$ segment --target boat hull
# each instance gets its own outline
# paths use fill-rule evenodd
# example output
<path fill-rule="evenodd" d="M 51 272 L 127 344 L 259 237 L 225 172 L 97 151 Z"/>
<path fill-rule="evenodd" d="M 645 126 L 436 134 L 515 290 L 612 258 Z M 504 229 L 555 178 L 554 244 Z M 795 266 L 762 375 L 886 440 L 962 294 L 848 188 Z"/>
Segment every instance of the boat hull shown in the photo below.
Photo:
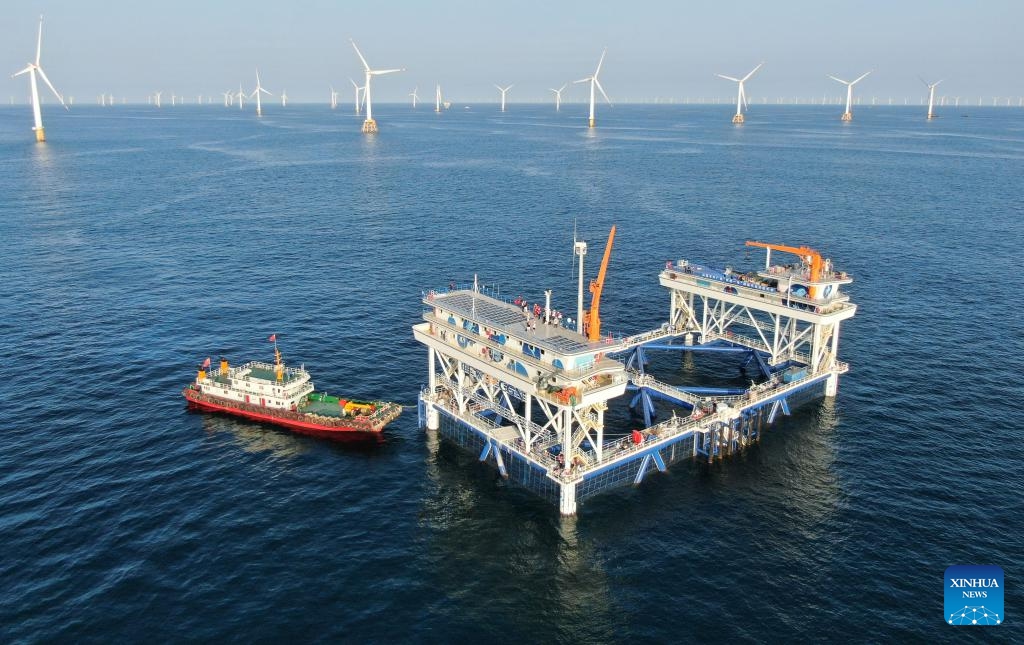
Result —
<path fill-rule="evenodd" d="M 205 412 L 221 413 L 282 427 L 297 433 L 338 440 L 367 441 L 383 441 L 383 428 L 360 428 L 343 425 L 326 425 L 303 419 L 303 414 L 263 408 L 259 406 L 231 401 L 220 401 L 214 397 L 210 397 L 190 388 L 186 388 L 183 393 L 190 409 Z"/>

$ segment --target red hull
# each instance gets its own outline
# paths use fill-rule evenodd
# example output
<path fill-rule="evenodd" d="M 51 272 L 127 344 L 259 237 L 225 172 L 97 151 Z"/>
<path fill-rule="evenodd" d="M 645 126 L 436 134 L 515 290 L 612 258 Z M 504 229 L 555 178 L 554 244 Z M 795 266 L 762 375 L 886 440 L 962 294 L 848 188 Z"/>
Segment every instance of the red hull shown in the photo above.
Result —
<path fill-rule="evenodd" d="M 383 441 L 382 430 L 366 430 L 348 427 L 325 426 L 310 422 L 276 417 L 266 413 L 260 412 L 258 408 L 250 404 L 249 407 L 227 407 L 208 400 L 201 400 L 195 397 L 200 393 L 186 388 L 184 395 L 188 402 L 189 408 L 210 412 L 218 412 L 286 428 L 301 434 L 340 440 Z M 235 404 L 241 406 L 245 404 Z"/>

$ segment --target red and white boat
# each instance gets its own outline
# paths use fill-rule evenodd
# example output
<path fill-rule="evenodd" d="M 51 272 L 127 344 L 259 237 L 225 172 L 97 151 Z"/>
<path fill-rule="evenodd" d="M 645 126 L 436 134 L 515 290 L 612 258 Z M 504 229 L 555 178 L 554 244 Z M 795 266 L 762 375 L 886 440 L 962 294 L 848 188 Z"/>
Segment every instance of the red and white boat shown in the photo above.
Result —
<path fill-rule="evenodd" d="M 384 427 L 401 414 L 401 406 L 392 402 L 353 400 L 316 392 L 310 374 L 302 367 L 296 368 L 284 366 L 273 335 L 270 340 L 275 341 L 275 360 L 273 364 L 253 360 L 238 367 L 230 367 L 226 359 L 221 358 L 219 369 L 210 369 L 210 358 L 199 369 L 195 381 L 182 391 L 190 409 L 223 413 L 287 428 L 298 433 L 338 439 L 381 439 Z"/>

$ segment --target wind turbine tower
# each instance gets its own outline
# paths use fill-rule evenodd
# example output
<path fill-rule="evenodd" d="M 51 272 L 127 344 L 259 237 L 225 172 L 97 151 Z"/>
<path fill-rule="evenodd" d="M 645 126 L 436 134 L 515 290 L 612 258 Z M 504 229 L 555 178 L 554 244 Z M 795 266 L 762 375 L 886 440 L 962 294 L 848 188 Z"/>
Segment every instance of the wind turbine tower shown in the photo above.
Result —
<path fill-rule="evenodd" d="M 29 62 L 27 67 L 12 76 L 17 76 L 29 73 L 34 122 L 34 130 L 37 142 L 45 142 L 45 131 L 42 123 L 40 101 L 36 76 L 38 74 L 65 108 L 69 109 L 67 105 L 49 80 L 40 64 L 41 50 L 42 16 L 40 16 L 35 63 Z"/>
<path fill-rule="evenodd" d="M 272 97 L 270 92 L 262 88 L 258 71 L 256 68 L 256 75 L 257 81 L 256 88 L 250 96 L 250 98 L 255 97 L 256 101 L 256 113 L 258 117 L 262 117 L 261 101 L 260 94 L 262 93 Z"/>
<path fill-rule="evenodd" d="M 731 121 L 735 124 L 744 124 L 744 119 L 743 110 L 748 108 L 748 104 L 744 84 L 748 80 L 765 64 L 762 62 L 742 78 L 737 78 L 720 74 L 715 74 L 724 79 L 730 80 L 738 83 L 737 104 L 737 110 L 735 115 Z"/>
<path fill-rule="evenodd" d="M 404 69 L 394 68 L 396 69 L 373 70 L 369 65 L 354 42 L 352 40 L 352 44 L 357 54 L 364 66 L 365 75 L 364 96 L 366 103 L 366 118 L 362 127 L 362 132 L 369 134 L 378 132 L 376 121 L 372 117 L 372 106 L 371 77 L 404 71 Z"/>
<path fill-rule="evenodd" d="M 595 106 L 596 100 L 595 87 L 599 90 L 609 105 L 612 105 L 610 100 L 600 84 L 598 78 L 599 73 L 607 50 L 605 49 L 602 53 L 595 71 L 593 75 L 589 77 L 575 81 L 576 84 L 586 82 L 590 82 L 590 107 L 588 124 L 589 128 L 594 128 L 596 124 L 595 121 Z"/>
<path fill-rule="evenodd" d="M 561 94 L 566 88 L 568 84 L 564 84 L 560 89 L 549 88 L 549 90 L 555 93 L 556 105 L 556 112 L 560 110 Z"/>
<path fill-rule="evenodd" d="M 282 90 L 281 101 L 281 103 L 282 107 L 286 107 L 288 98 L 286 92 L 286 90 Z"/>
<path fill-rule="evenodd" d="M 935 118 L 934 111 L 934 102 L 935 88 L 943 81 L 941 80 L 930 84 L 921 79 L 924 84 L 928 87 L 929 93 L 929 99 L 927 117 L 928 120 Z"/>
<path fill-rule="evenodd" d="M 409 95 L 412 99 L 412 106 L 415 110 L 419 97 L 418 96 L 418 86 Z"/>
<path fill-rule="evenodd" d="M 846 108 L 841 118 L 842 121 L 852 121 L 853 86 L 871 73 L 871 71 L 865 73 L 853 81 L 849 82 L 834 76 L 829 75 L 828 77 L 847 86 L 847 91 Z"/>
<path fill-rule="evenodd" d="M 361 93 L 362 89 L 355 81 L 350 78 L 350 81 L 353 86 L 354 90 L 355 100 L 355 114 L 358 115 L 361 113 Z"/>
<path fill-rule="evenodd" d="M 435 113 L 441 113 L 442 95 L 441 88 L 439 83 L 436 84 L 435 101 Z"/>
<path fill-rule="evenodd" d="M 156 109 L 161 107 L 161 103 L 162 91 L 158 91 L 154 93 L 154 101 Z"/>
<path fill-rule="evenodd" d="M 261 92 L 269 97 L 274 95 L 265 90 L 259 81 L 259 70 L 256 70 L 256 89 L 254 89 L 252 94 L 249 95 L 249 98 L 256 97 L 256 117 L 263 117 L 263 103 L 260 102 L 259 96 Z"/>
<path fill-rule="evenodd" d="M 506 96 L 507 92 L 515 85 L 510 85 L 504 88 L 501 87 L 496 84 L 494 85 L 501 93 L 501 104 L 500 111 L 505 113 Z"/>

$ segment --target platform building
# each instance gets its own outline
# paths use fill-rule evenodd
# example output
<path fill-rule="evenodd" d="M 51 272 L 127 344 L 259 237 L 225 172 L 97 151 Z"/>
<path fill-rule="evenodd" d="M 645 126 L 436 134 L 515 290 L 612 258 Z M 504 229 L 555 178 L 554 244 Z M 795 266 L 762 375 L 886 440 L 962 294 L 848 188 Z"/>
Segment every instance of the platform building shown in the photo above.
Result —
<path fill-rule="evenodd" d="M 811 271 L 809 257 L 791 266 L 772 266 L 742 275 L 681 260 L 667 262 L 658 277 L 670 293 L 669 320 L 658 328 L 631 336 L 607 336 L 595 342 L 567 327 L 549 323 L 550 305 L 538 315 L 476 284 L 423 292 L 424 320 L 413 327 L 414 337 L 428 348 L 428 381 L 419 398 L 420 424 L 479 454 L 480 461 L 493 461 L 500 474 L 559 505 L 561 514 L 574 515 L 580 502 L 613 487 L 640 483 L 652 468 L 662 471 L 680 459 L 723 457 L 760 438 L 763 428 L 798 400 L 836 393 L 838 376 L 849 368 L 836 358 L 840 322 L 853 316 L 856 308 L 840 288 L 853 280 L 822 261 Z M 761 381 L 739 391 L 670 385 L 645 372 L 645 351 L 732 351 L 759 365 Z M 628 393 L 633 392 L 633 404 L 642 410 L 646 427 L 641 431 L 605 436 L 605 414 L 609 402 Z M 655 422 L 654 401 L 661 399 L 691 412 Z"/>

